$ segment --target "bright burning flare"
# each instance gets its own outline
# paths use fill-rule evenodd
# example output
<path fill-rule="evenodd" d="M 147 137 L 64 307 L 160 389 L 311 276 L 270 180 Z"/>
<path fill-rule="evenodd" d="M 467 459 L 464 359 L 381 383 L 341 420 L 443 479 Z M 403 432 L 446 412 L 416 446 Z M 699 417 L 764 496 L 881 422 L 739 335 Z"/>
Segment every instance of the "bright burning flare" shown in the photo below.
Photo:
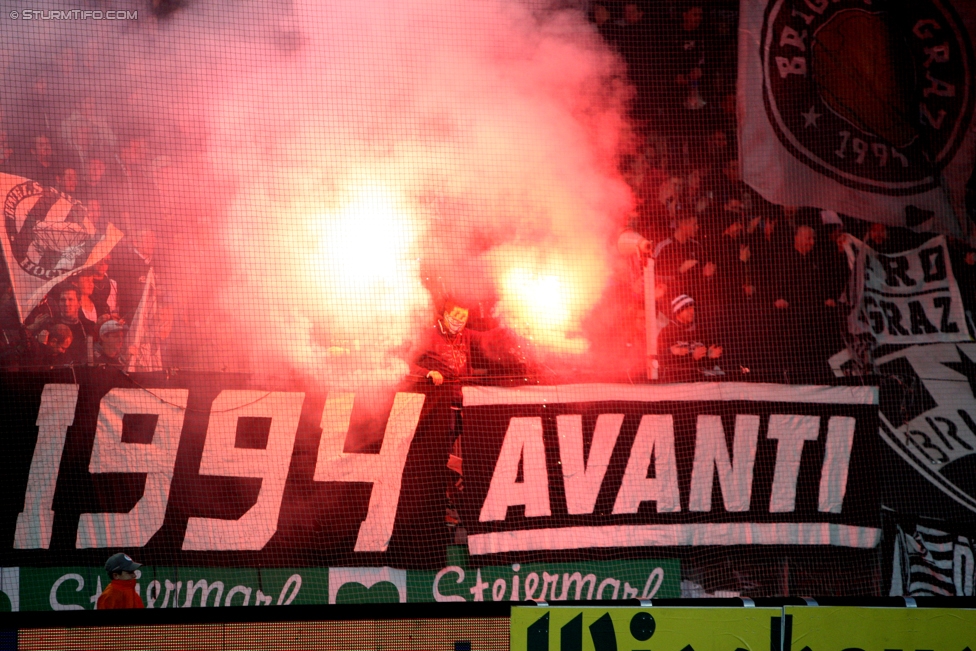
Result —
<path fill-rule="evenodd" d="M 305 197 L 287 204 L 251 197 L 242 204 L 251 215 L 274 215 L 274 221 L 265 226 L 275 237 L 264 236 L 264 247 L 245 246 L 253 236 L 261 237 L 261 222 L 253 222 L 232 241 L 239 246 L 248 282 L 232 288 L 216 297 L 229 308 L 252 304 L 275 326 L 264 331 L 275 333 L 266 339 L 296 367 L 303 368 L 324 384 L 358 391 L 395 385 L 409 372 L 401 351 L 431 319 L 430 297 L 421 282 L 417 242 L 423 228 L 412 205 L 391 184 L 375 182 Z M 280 358 L 254 354 L 251 368 L 272 373 L 281 369 Z M 261 197 L 275 196 L 269 191 Z"/>
<path fill-rule="evenodd" d="M 416 284 L 415 256 L 411 256 L 417 229 L 409 210 L 402 208 L 393 193 L 381 187 L 369 186 L 355 192 L 348 203 L 335 214 L 318 215 L 315 219 L 321 223 L 318 246 L 318 265 L 338 281 L 343 292 L 393 293 L 401 296 Z"/>
<path fill-rule="evenodd" d="M 271 374 L 294 373 L 343 390 L 394 386 L 405 377 L 410 348 L 433 323 L 436 303 L 448 296 L 484 306 L 493 303 L 500 322 L 530 340 L 533 353 L 565 355 L 600 352 L 590 317 L 610 279 L 615 257 L 608 245 L 633 207 L 633 195 L 619 172 L 620 157 L 634 148 L 625 110 L 630 97 L 624 65 L 581 11 L 558 9 L 565 4 L 491 0 L 459 4 L 451 0 L 381 3 L 364 14 L 362 3 L 298 0 L 280 12 L 277 3 L 259 0 L 246 39 L 234 14 L 177 12 L 154 38 L 152 54 L 128 44 L 141 35 L 120 34 L 118 46 L 135 85 L 119 96 L 119 107 L 174 133 L 152 141 L 189 143 L 164 193 L 166 221 L 157 227 L 177 241 L 201 242 L 168 256 L 179 263 L 159 274 L 209 308 L 174 334 L 179 359 L 206 364 L 227 358 L 234 368 Z M 433 15 L 451 16 L 448 27 L 430 23 Z M 114 89 L 121 78 L 115 72 L 103 84 Z"/>
<path fill-rule="evenodd" d="M 594 280 L 603 277 L 597 273 L 602 265 L 597 260 L 583 256 L 583 263 L 569 264 L 563 255 L 553 255 L 541 260 L 537 251 L 506 248 L 495 258 L 497 263 L 502 262 L 512 265 L 501 273 L 500 281 L 501 299 L 498 306 L 499 315 L 508 326 L 540 347 L 551 352 L 577 354 L 587 352 L 589 345 L 581 330 L 582 320 L 591 310 L 599 298 L 603 286 Z"/>

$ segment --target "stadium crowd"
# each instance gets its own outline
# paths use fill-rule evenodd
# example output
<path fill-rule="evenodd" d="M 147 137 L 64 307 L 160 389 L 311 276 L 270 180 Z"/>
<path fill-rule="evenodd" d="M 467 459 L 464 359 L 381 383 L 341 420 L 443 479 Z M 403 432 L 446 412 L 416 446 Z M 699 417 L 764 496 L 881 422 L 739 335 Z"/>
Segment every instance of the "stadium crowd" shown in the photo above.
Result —
<path fill-rule="evenodd" d="M 638 202 L 630 227 L 653 244 L 644 253 L 654 258 L 660 362 L 663 378 L 681 381 L 754 373 L 774 381 L 821 382 L 833 375 L 827 359 L 845 348 L 859 351 L 854 369 L 859 373 L 871 372 L 870 342 L 856 342 L 847 334 L 849 261 L 843 245 L 850 234 L 883 254 L 913 248 L 934 235 L 866 223 L 849 216 L 809 208 L 771 204 L 742 181 L 736 148 L 736 57 L 737 3 L 686 1 L 651 2 L 634 0 L 597 0 L 590 5 L 590 19 L 626 61 L 631 82 L 637 88 L 631 114 L 639 134 L 637 152 L 623 162 L 623 170 Z M 953 267 L 969 315 L 976 304 L 976 252 L 960 240 L 949 241 Z M 632 288 L 633 304 L 644 305 L 642 279 L 635 265 Z M 644 336 L 644 312 L 638 307 L 634 339 Z"/>
<path fill-rule="evenodd" d="M 638 146 L 620 164 L 638 202 L 630 227 L 653 244 L 643 253 L 656 259 L 655 314 L 661 333 L 660 357 L 665 379 L 683 381 L 751 373 L 789 382 L 822 381 L 830 374 L 826 359 L 845 347 L 849 266 L 843 247 L 848 233 L 885 252 L 911 248 L 929 237 L 810 208 L 772 205 L 741 181 L 737 159 L 735 129 L 736 40 L 737 8 L 734 3 L 670 0 L 661 2 L 600 0 L 586 6 L 597 31 L 624 57 L 635 92 L 631 112 Z M 0 367 L 11 368 L 99 363 L 124 366 L 122 340 L 138 308 L 156 252 L 156 237 L 145 221 L 130 219 L 134 206 L 151 205 L 156 194 L 151 132 L 114 125 L 105 119 L 96 100 L 77 87 L 85 68 L 97 66 L 98 44 L 67 46 L 39 65 L 35 78 L 18 95 L 0 105 L 0 171 L 32 179 L 84 202 L 88 220 L 102 233 L 110 221 L 126 234 L 107 259 L 61 282 L 31 314 L 19 314 L 9 279 L 0 275 Z M 976 285 L 976 250 L 954 241 L 953 268 L 972 312 Z M 646 319 L 641 275 L 636 266 L 628 287 L 633 341 L 642 342 Z"/>
<path fill-rule="evenodd" d="M 126 234 L 109 255 L 93 266 L 65 278 L 29 314 L 20 314 L 6 264 L 0 274 L 0 367 L 9 369 L 84 364 L 126 365 L 122 341 L 140 305 L 155 252 L 155 234 L 140 213 L 158 194 L 153 177 L 154 157 L 150 144 L 151 129 L 111 124 L 95 95 L 98 89 L 85 89 L 79 82 L 99 66 L 101 56 L 97 41 L 82 45 L 70 44 L 37 63 L 32 79 L 17 92 L 7 94 L 0 104 L 0 172 L 21 176 L 57 190 L 82 204 L 84 227 L 102 236 L 110 223 Z"/>

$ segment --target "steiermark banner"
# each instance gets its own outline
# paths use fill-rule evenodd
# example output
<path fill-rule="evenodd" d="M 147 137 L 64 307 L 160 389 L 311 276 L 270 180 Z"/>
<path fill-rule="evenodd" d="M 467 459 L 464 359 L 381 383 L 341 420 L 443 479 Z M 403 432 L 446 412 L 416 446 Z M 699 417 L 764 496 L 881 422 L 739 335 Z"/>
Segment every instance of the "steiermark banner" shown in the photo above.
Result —
<path fill-rule="evenodd" d="M 621 599 L 680 597 L 680 563 L 676 560 L 632 560 L 565 563 L 518 563 L 496 566 L 469 566 L 463 548 L 452 549 L 446 566 L 438 571 L 417 571 L 386 567 L 279 568 L 179 567 L 145 566 L 138 572 L 137 589 L 147 608 L 225 607 L 351 603 L 498 601 L 592 599 L 610 602 Z M 92 609 L 109 579 L 101 567 L 68 566 L 64 567 L 0 567 L 0 611 L 51 611 Z"/>
<path fill-rule="evenodd" d="M 465 567 L 461 553 L 451 552 L 448 559 L 458 564 L 449 565 L 438 572 L 408 572 L 410 601 L 540 601 L 591 600 L 607 601 L 675 597 L 680 597 L 680 563 L 677 559 L 659 560 L 650 559 L 609 561 L 586 561 L 567 563 L 514 563 L 507 565 L 494 565 Z"/>
<path fill-rule="evenodd" d="M 782 610 L 778 608 L 671 608 L 513 607 L 511 617 L 510 650 L 515 651 L 613 651 L 617 649 L 667 651 L 771 651 L 771 635 L 775 632 L 775 648 L 779 647 L 779 622 Z"/>
<path fill-rule="evenodd" d="M 788 607 L 784 609 L 786 638 L 783 651 L 893 651 L 898 650 L 963 651 L 976 647 L 976 610 L 929 608 L 899 608 L 895 609 L 839 607 Z"/>

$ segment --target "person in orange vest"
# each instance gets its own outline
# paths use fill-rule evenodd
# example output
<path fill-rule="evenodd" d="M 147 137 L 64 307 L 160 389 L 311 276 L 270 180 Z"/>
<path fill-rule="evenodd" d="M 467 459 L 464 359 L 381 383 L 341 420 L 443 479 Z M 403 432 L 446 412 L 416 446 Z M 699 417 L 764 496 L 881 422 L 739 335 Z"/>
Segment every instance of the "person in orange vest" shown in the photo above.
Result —
<path fill-rule="evenodd" d="M 111 578 L 111 582 L 97 599 L 96 610 L 111 609 L 145 608 L 143 601 L 136 591 L 136 578 L 135 571 L 142 565 L 123 553 L 117 553 L 109 558 L 106 563 L 105 568 Z"/>

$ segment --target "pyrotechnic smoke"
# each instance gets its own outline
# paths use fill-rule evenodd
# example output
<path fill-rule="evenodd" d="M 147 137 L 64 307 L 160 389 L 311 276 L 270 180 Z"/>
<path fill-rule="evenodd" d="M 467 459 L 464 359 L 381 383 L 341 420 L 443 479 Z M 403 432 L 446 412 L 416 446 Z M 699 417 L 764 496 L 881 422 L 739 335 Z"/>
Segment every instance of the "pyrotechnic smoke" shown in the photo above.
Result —
<path fill-rule="evenodd" d="M 144 223 L 160 234 L 162 290 L 176 307 L 177 323 L 170 343 L 180 366 L 298 374 L 325 385 L 359 388 L 391 385 L 404 376 L 409 346 L 433 320 L 435 303 L 446 294 L 488 305 L 500 322 L 531 343 L 539 354 L 583 354 L 590 348 L 583 322 L 603 296 L 613 269 L 612 238 L 632 206 L 631 193 L 617 170 L 619 156 L 627 145 L 625 69 L 579 10 L 511 0 L 403 0 L 308 2 L 192 3 L 158 24 L 148 17 L 123 25 L 65 22 L 29 25 L 37 32 L 23 50 L 28 54 L 52 46 L 69 33 L 76 39 L 82 84 L 72 93 L 95 96 L 103 121 L 145 135 L 154 157 L 143 166 L 152 183 L 146 214 L 129 215 L 129 229 Z"/>

